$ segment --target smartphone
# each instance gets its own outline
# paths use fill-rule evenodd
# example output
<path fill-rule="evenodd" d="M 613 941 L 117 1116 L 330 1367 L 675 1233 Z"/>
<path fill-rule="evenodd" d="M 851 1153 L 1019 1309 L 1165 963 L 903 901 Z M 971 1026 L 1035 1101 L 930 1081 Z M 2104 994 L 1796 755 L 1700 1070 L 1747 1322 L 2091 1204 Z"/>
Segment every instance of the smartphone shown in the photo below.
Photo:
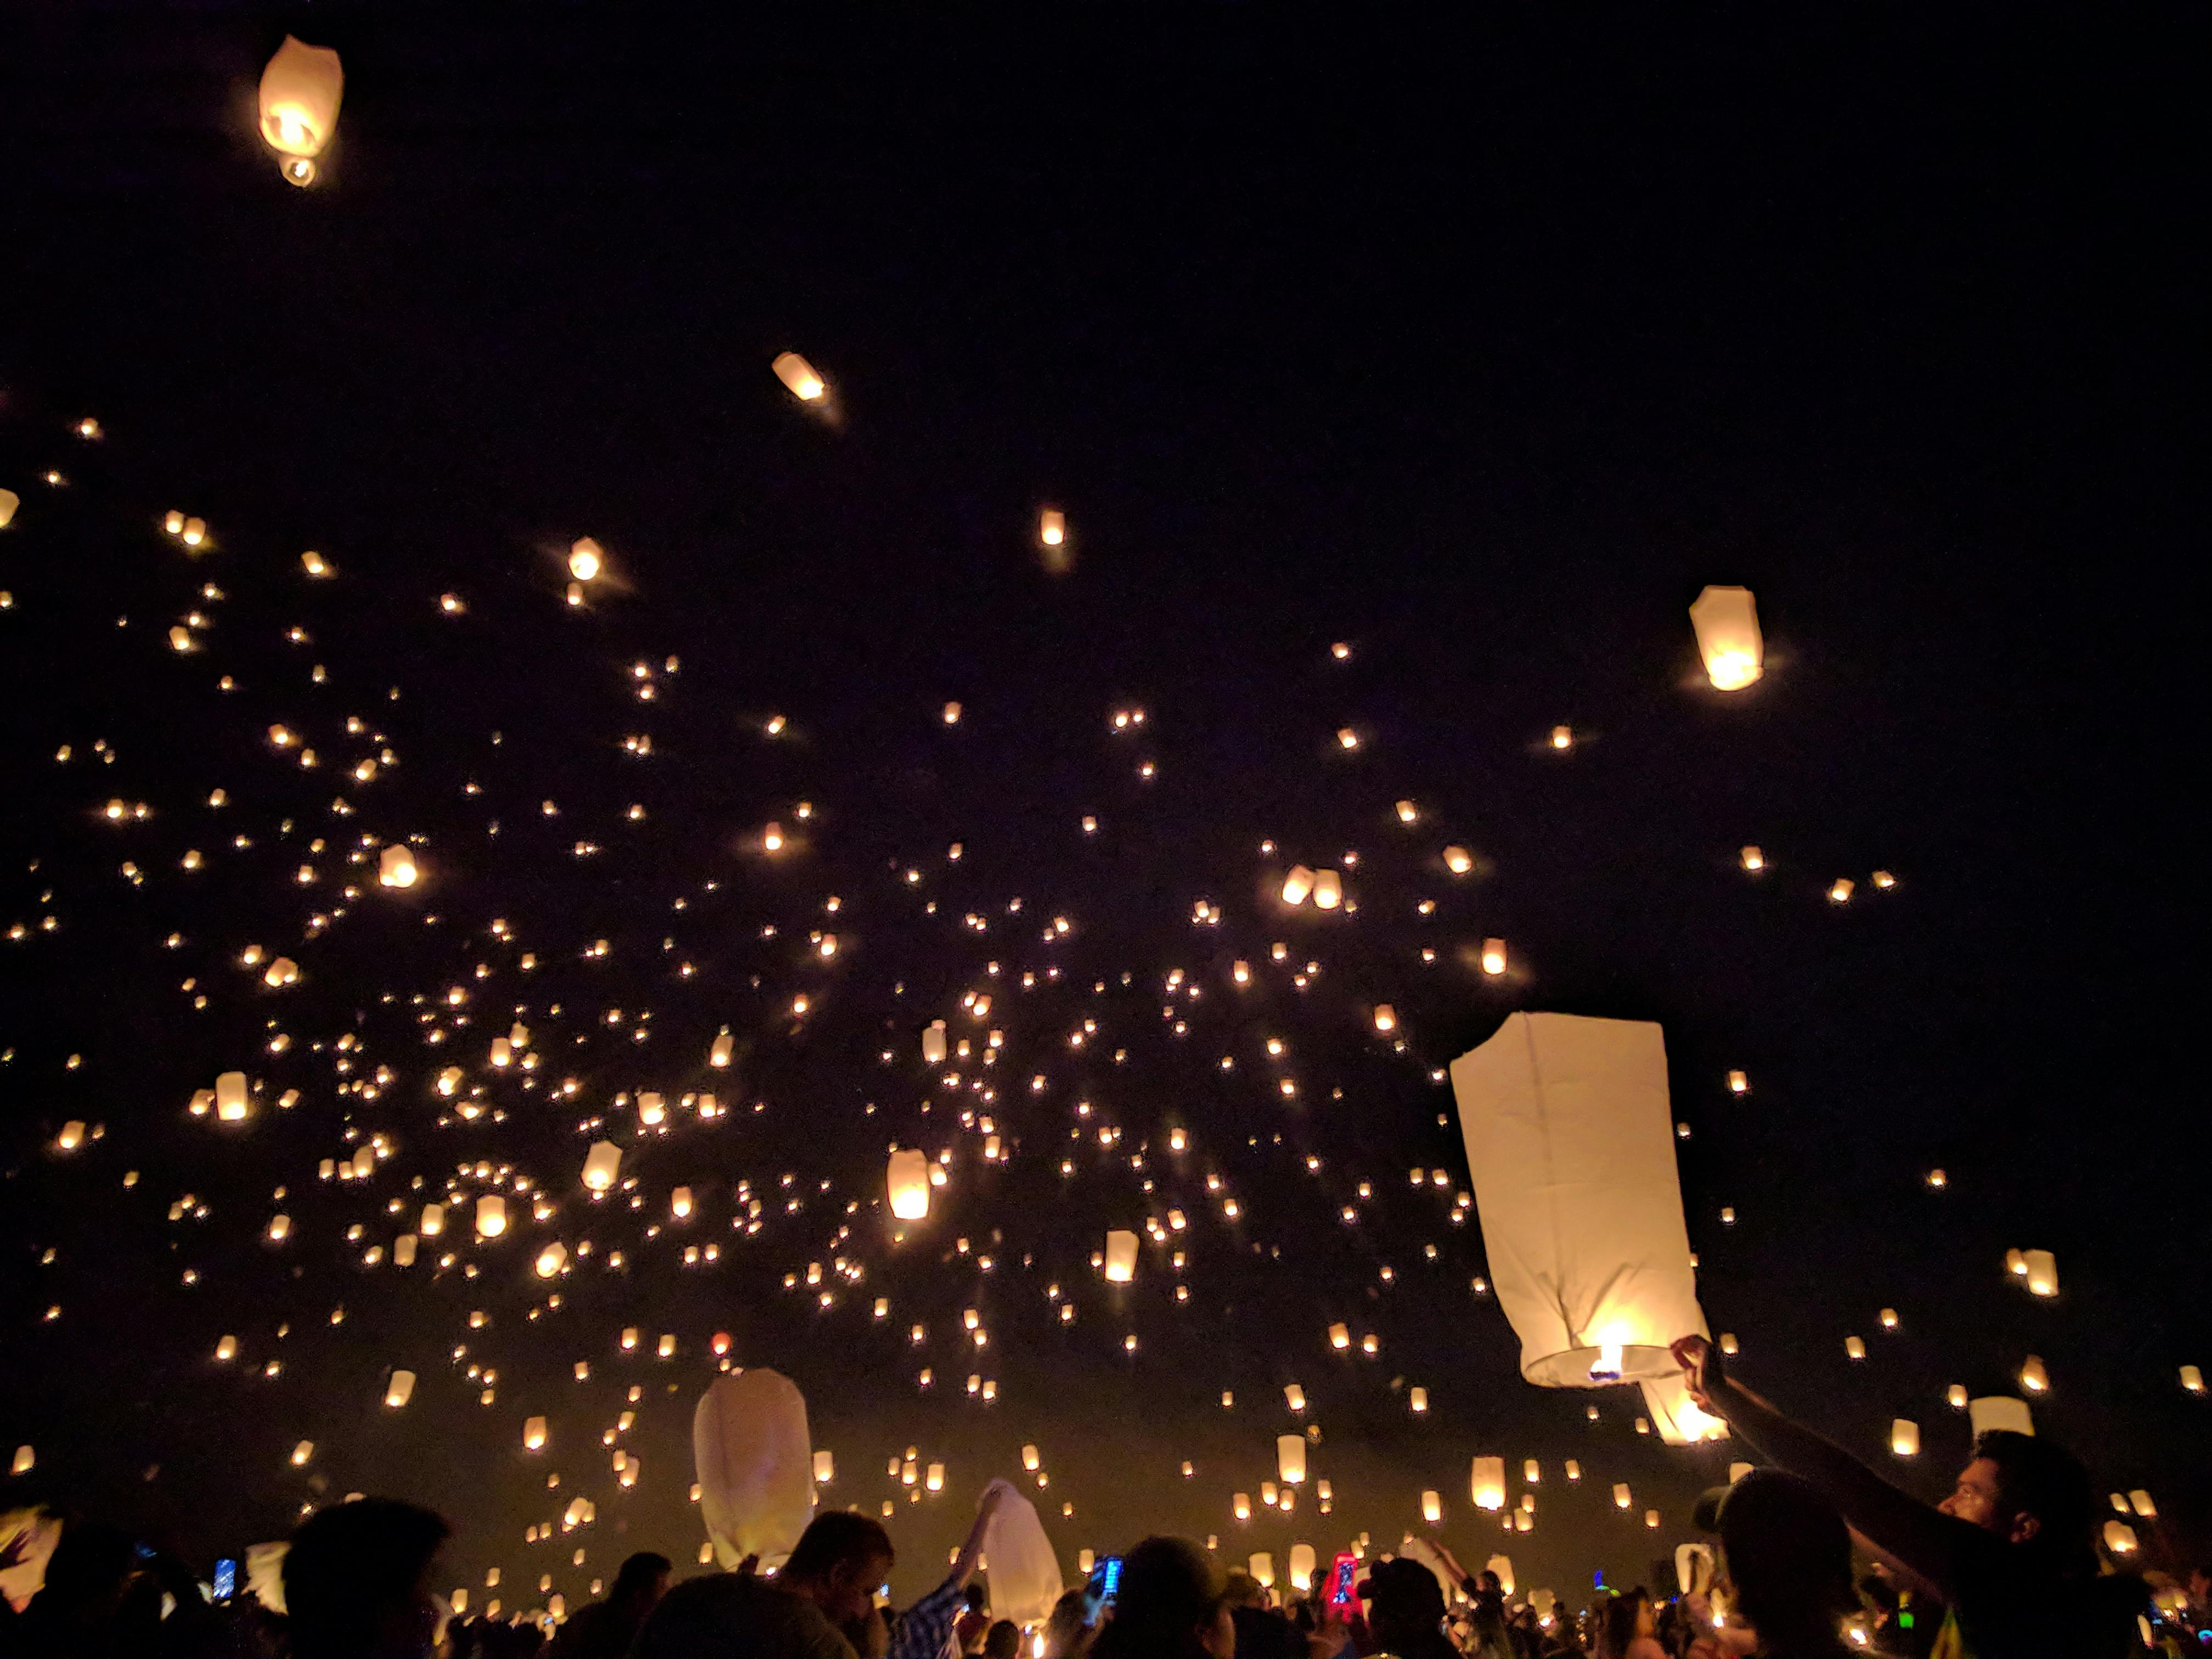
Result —
<path fill-rule="evenodd" d="M 211 1589 L 214 1601 L 220 1603 L 228 1601 L 235 1595 L 237 1562 L 231 1559 L 222 1559 L 215 1564 Z"/>
<path fill-rule="evenodd" d="M 1334 1559 L 1328 1583 L 1328 1600 L 1332 1603 L 1340 1605 L 1348 1603 L 1352 1600 L 1357 1571 L 1357 1558 L 1349 1553 L 1338 1554 Z"/>
<path fill-rule="evenodd" d="M 1097 1562 L 1086 1586 L 1086 1594 L 1091 1601 L 1101 1606 L 1111 1604 L 1116 1598 L 1123 1559 L 1118 1556 L 1109 1556 Z"/>

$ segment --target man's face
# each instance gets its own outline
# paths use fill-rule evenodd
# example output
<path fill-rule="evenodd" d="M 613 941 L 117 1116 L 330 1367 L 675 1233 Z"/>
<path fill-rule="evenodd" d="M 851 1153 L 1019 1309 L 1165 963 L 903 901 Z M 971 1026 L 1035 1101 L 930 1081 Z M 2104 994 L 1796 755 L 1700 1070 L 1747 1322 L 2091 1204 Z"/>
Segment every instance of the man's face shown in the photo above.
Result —
<path fill-rule="evenodd" d="M 866 1618 L 872 1609 L 874 1591 L 886 1582 L 895 1563 L 890 1556 L 875 1556 L 860 1564 L 845 1563 L 831 1571 L 827 1593 L 819 1606 L 831 1623 L 843 1626 Z"/>
<path fill-rule="evenodd" d="M 1960 1472 L 1953 1492 L 1938 1506 L 1942 1512 L 1990 1531 L 1999 1530 L 1998 1509 L 1998 1472 L 1996 1463 L 1986 1458 L 1975 1458 Z"/>

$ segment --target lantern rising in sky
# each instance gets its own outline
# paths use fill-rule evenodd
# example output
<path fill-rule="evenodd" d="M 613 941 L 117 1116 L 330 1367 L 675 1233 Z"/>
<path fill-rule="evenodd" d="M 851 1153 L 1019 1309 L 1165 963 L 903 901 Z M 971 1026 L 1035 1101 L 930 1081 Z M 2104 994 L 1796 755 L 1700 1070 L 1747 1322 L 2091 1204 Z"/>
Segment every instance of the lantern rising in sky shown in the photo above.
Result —
<path fill-rule="evenodd" d="M 1689 610 L 1705 669 L 1713 687 L 1724 692 L 1742 690 L 1760 679 L 1763 671 L 1763 646 L 1753 593 L 1744 587 L 1707 586 Z"/>
<path fill-rule="evenodd" d="M 317 175 L 316 161 L 334 133 L 343 88 L 343 76 L 338 53 L 331 49 L 311 46 L 289 35 L 265 67 L 258 88 L 259 125 L 264 141 L 283 158 L 283 174 L 298 186 L 313 183 Z"/>

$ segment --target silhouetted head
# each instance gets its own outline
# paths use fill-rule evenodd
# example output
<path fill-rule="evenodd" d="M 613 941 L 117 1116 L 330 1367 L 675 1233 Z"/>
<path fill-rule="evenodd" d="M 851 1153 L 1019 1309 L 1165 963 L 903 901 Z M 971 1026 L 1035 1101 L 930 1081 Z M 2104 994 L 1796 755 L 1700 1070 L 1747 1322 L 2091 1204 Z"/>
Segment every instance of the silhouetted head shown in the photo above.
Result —
<path fill-rule="evenodd" d="M 450 1530 L 441 1517 L 425 1509 L 398 1500 L 370 1498 L 342 1504 L 320 1510 L 295 1532 L 283 1562 L 283 1578 L 295 1659 L 410 1659 L 429 1653 L 440 1612 L 430 1588 L 430 1569 Z"/>

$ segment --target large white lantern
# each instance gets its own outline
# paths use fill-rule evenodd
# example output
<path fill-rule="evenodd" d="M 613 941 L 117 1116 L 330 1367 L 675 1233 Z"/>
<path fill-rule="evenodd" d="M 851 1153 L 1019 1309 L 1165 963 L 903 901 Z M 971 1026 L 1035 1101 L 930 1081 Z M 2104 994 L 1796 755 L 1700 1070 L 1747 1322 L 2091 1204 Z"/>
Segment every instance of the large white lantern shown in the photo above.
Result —
<path fill-rule="evenodd" d="M 241 1072 L 226 1072 L 218 1075 L 216 1088 L 216 1116 L 222 1121 L 241 1121 L 248 1114 L 248 1087 L 246 1074 Z"/>
<path fill-rule="evenodd" d="M 1763 646 L 1753 593 L 1744 587 L 1708 586 L 1689 611 L 1706 671 L 1715 688 L 1727 692 L 1747 687 L 1760 678 L 1763 670 Z"/>
<path fill-rule="evenodd" d="M 289 35 L 264 69 L 258 88 L 259 123 L 264 140 L 284 159 L 283 175 L 296 185 L 312 183 L 317 174 L 314 161 L 334 134 L 344 81 L 338 52 L 331 49 L 310 46 Z"/>
<path fill-rule="evenodd" d="M 984 1554 L 989 1564 L 993 1616 L 1030 1626 L 1047 1619 L 1065 1589 L 1056 1553 L 1031 1503 L 1004 1480 L 992 1482 L 1000 1499 L 984 1535 Z"/>
<path fill-rule="evenodd" d="M 2003 1430 L 2032 1436 L 2034 1432 L 2031 1412 L 2026 1401 L 2012 1396 L 1985 1396 L 1971 1399 L 1968 1407 L 1972 1433 L 1976 1437 L 1992 1431 Z"/>
<path fill-rule="evenodd" d="M 389 887 L 405 888 L 412 885 L 417 878 L 418 871 L 411 852 L 405 846 L 384 847 L 380 855 L 379 875 L 380 884 Z"/>
<path fill-rule="evenodd" d="M 1649 1418 L 1665 1444 L 1685 1445 L 1727 1437 L 1729 1431 L 1725 1422 L 1702 1411 L 1690 1397 L 1683 1377 L 1678 1374 L 1671 1376 L 1642 1379 L 1639 1385 Z"/>
<path fill-rule="evenodd" d="M 582 1177 L 586 1187 L 595 1192 L 605 1192 L 614 1186 L 618 1175 L 621 1159 L 620 1148 L 613 1143 L 603 1140 L 593 1144 L 588 1151 Z"/>
<path fill-rule="evenodd" d="M 479 1237 L 489 1239 L 505 1232 L 507 1224 L 503 1196 L 497 1194 L 483 1194 L 477 1201 L 475 1214 L 476 1231 Z"/>
<path fill-rule="evenodd" d="M 945 1064 L 948 1052 L 947 1030 L 945 1020 L 938 1019 L 932 1022 L 922 1032 L 922 1054 L 926 1063 L 933 1066 Z"/>
<path fill-rule="evenodd" d="M 1293 1485 L 1301 1483 L 1306 1479 L 1306 1441 L 1299 1435 L 1278 1436 L 1277 1445 L 1279 1474 L 1282 1481 Z"/>
<path fill-rule="evenodd" d="M 1502 1456 L 1479 1456 L 1472 1459 L 1470 1482 L 1471 1499 L 1476 1506 L 1486 1510 L 1495 1511 L 1504 1509 L 1506 1497 L 1504 1461 Z"/>
<path fill-rule="evenodd" d="M 1495 1291 L 1522 1343 L 1522 1375 L 1541 1387 L 1583 1387 L 1678 1376 L 1669 1344 L 1709 1328 L 1698 1304 L 1675 1166 L 1662 1033 L 1658 1024 L 1554 1014 L 1512 1014 L 1490 1040 L 1452 1063 L 1450 1073 Z"/>
<path fill-rule="evenodd" d="M 1114 1229 L 1107 1233 L 1104 1264 L 1105 1277 L 1111 1283 L 1127 1283 L 1133 1279 L 1138 1245 L 1137 1236 L 1132 1231 Z"/>
<path fill-rule="evenodd" d="M 887 1178 L 889 1199 L 893 1215 L 901 1220 L 919 1220 L 927 1218 L 930 1203 L 927 1158 L 920 1150 L 893 1150 L 890 1155 Z"/>
<path fill-rule="evenodd" d="M 770 1368 L 752 1368 L 717 1377 L 696 1409 L 693 1429 L 696 1471 L 701 1491 L 701 1511 L 717 1558 L 726 1571 L 756 1553 L 765 1568 L 781 1565 L 812 1516 L 816 1497 L 811 1438 L 804 1399 L 794 1384 Z"/>

